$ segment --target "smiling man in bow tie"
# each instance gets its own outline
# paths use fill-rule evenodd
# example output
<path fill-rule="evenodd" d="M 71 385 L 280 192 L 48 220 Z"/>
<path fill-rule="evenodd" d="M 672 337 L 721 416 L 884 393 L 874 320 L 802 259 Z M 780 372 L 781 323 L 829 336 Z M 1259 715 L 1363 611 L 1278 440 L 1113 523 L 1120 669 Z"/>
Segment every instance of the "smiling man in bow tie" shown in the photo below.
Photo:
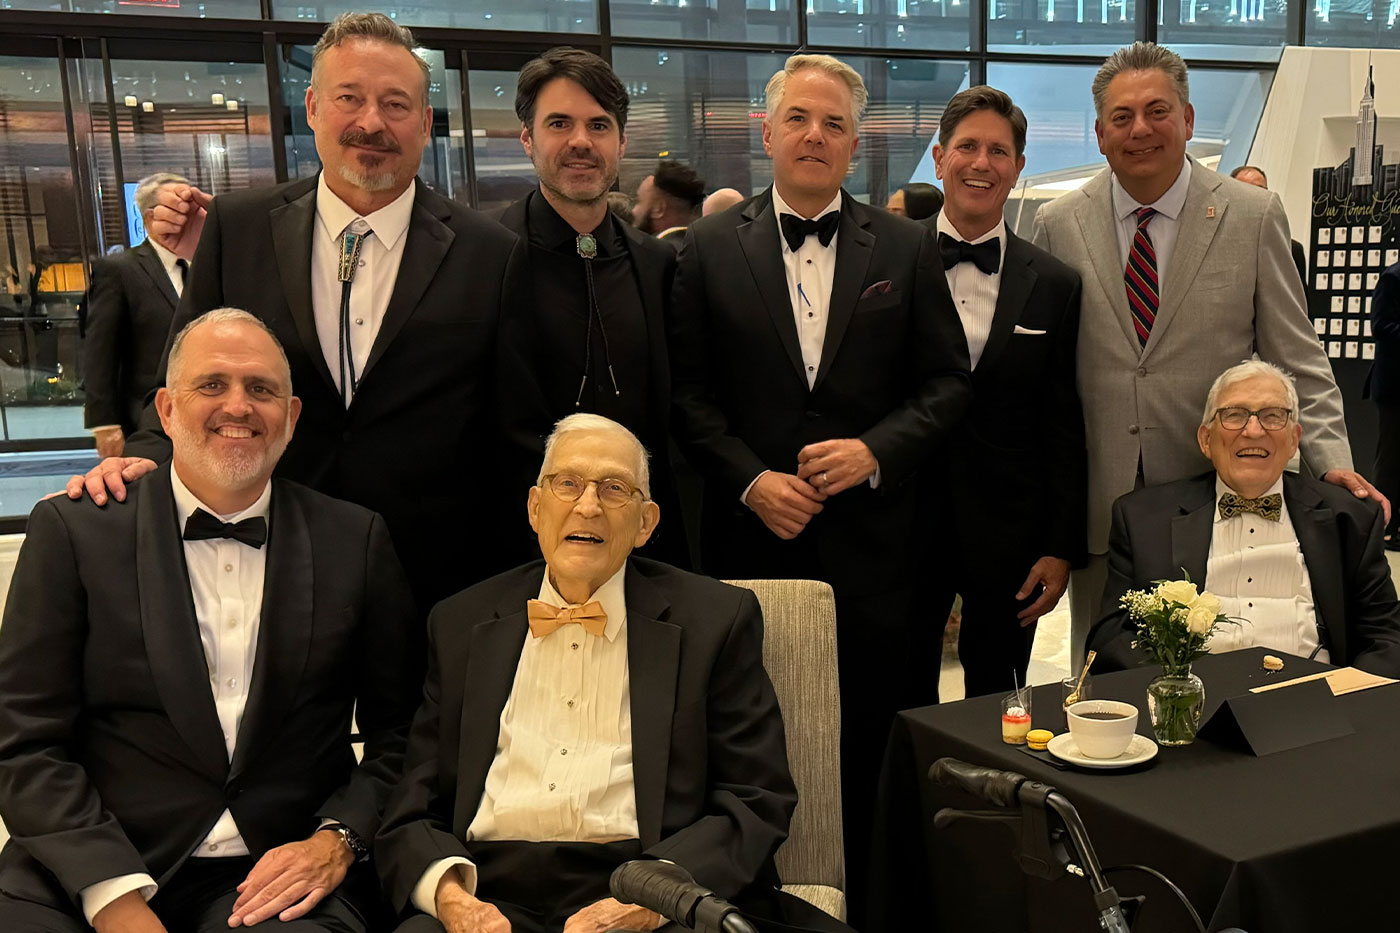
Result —
<path fill-rule="evenodd" d="M 937 234 L 946 290 L 960 318 L 969 347 L 974 392 L 972 408 L 956 433 L 951 455 L 940 461 L 948 494 L 927 515 L 932 525 L 951 507 L 954 524 L 928 543 L 934 566 L 947 576 L 942 605 L 951 604 L 953 592 L 964 597 L 958 646 L 967 697 L 1013 689 L 1013 679 L 1024 682 L 1037 619 L 1056 605 L 1066 588 L 1070 568 L 1084 560 L 1087 486 L 1083 414 L 1075 384 L 1080 295 L 1079 275 L 1041 249 L 1009 232 L 1002 211 L 1025 163 L 1026 117 L 1006 93 L 983 85 L 956 94 L 945 107 L 933 156 L 946 198 L 941 212 L 926 222 Z"/>
<path fill-rule="evenodd" d="M 130 485 L 126 499 L 100 508 L 88 500 L 46 499 L 31 514 L 0 633 L 0 813 L 12 835 L 0 857 L 0 928 L 8 932 L 199 933 L 257 924 L 288 933 L 361 933 L 382 908 L 368 854 L 388 791 L 397 776 L 417 691 L 419 658 L 409 656 L 414 615 L 406 582 L 379 515 L 271 476 L 301 414 L 285 354 L 263 322 L 240 309 L 215 309 L 182 329 L 170 345 L 168 379 L 154 402 L 173 447 L 172 461 Z M 351 741 L 352 711 L 365 746 L 358 766 Z"/>
<path fill-rule="evenodd" d="M 1290 376 L 1270 363 L 1252 359 L 1224 371 L 1210 388 L 1198 432 L 1198 448 L 1216 467 L 1211 473 L 1129 493 L 1114 504 L 1103 621 L 1090 633 L 1089 645 L 1099 651 L 1104 670 L 1146 663 L 1146 656 L 1132 645 L 1137 632 L 1118 601 L 1129 588 L 1149 588 L 1158 580 L 1180 578 L 1183 572 L 1221 600 L 1221 613 L 1243 621 L 1238 626 L 1222 626 L 1207 645 L 1212 653 L 1258 646 L 1400 678 L 1400 607 L 1383 547 L 1384 513 L 1378 502 L 1357 499 L 1345 488 L 1284 471 L 1304 435 L 1298 417 L 1299 396 Z"/>
<path fill-rule="evenodd" d="M 835 588 L 841 682 L 844 823 L 856 912 L 880 762 L 895 711 L 937 701 L 936 656 L 923 651 L 925 629 L 942 622 L 912 603 L 916 580 L 914 546 L 917 498 L 928 492 L 923 469 L 939 454 L 970 399 L 966 343 L 940 277 L 933 238 L 916 223 L 854 200 L 841 188 L 857 148 L 867 89 L 856 70 L 829 55 L 794 55 L 767 84 L 763 142 L 773 164 L 774 185 L 756 198 L 691 224 L 680 258 L 670 322 L 675 436 L 705 481 L 702 562 L 706 571 L 727 578 L 816 578 Z"/>

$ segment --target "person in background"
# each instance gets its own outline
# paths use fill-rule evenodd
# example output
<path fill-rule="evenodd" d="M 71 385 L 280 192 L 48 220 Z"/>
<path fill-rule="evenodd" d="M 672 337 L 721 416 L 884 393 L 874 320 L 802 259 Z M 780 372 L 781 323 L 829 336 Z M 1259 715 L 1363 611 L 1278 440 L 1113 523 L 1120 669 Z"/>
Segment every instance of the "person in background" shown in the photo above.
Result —
<path fill-rule="evenodd" d="M 705 181 L 692 169 L 679 161 L 661 160 L 653 173 L 640 183 L 634 209 L 634 222 L 641 231 L 652 234 L 679 250 L 686 229 L 691 222 L 699 217 L 704 199 Z"/>
<path fill-rule="evenodd" d="M 895 190 L 890 196 L 886 205 L 886 210 L 894 214 L 907 217 L 912 220 L 924 220 L 937 215 L 944 202 L 944 193 L 931 183 L 911 182 Z"/>
<path fill-rule="evenodd" d="M 1267 178 L 1263 170 L 1255 166 L 1249 165 L 1243 165 L 1236 168 L 1230 173 L 1230 177 L 1244 183 L 1268 190 Z M 1291 239 L 1291 253 L 1293 260 L 1303 284 L 1305 295 L 1310 294 L 1311 290 L 1307 274 L 1307 256 L 1305 247 L 1297 239 Z"/>
<path fill-rule="evenodd" d="M 721 188 L 710 194 L 705 200 L 702 207 L 702 216 L 707 216 L 713 213 L 719 213 L 745 201 L 745 196 L 734 188 Z"/>

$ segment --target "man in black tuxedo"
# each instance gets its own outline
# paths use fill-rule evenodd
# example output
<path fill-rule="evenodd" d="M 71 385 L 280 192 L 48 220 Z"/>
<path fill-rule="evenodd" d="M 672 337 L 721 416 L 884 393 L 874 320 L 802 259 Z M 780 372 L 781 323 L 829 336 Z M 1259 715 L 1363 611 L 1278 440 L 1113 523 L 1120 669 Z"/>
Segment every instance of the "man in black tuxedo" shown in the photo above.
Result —
<path fill-rule="evenodd" d="M 508 323 L 509 340 L 526 363 L 530 383 L 515 385 L 503 401 L 526 457 L 527 488 L 553 423 L 575 412 L 594 412 L 625 425 L 654 453 L 651 476 L 653 498 L 668 517 L 667 527 L 653 534 L 642 554 L 684 567 L 691 564 L 669 456 L 670 379 L 665 324 L 676 263 L 675 250 L 616 218 L 608 209 L 607 195 L 617 179 L 619 161 L 624 152 L 629 97 L 623 84 L 604 60 L 589 52 L 565 47 L 550 49 L 519 72 L 515 109 L 522 123 L 521 142 L 539 177 L 539 188 L 505 209 L 499 220 L 526 244 L 534 302 Z"/>
<path fill-rule="evenodd" d="M 670 859 L 724 898 L 740 897 L 759 914 L 818 929 L 845 929 L 820 911 L 777 893 L 773 854 L 785 837 L 797 796 L 788 770 L 781 715 L 762 661 L 763 616 L 752 593 L 632 555 L 657 525 L 660 510 L 650 498 L 646 451 L 627 429 L 596 414 L 563 418 L 548 441 L 537 485 L 529 491 L 528 515 L 545 559 L 489 579 L 439 604 L 431 613 L 429 673 L 401 780 L 391 797 L 375 852 L 393 906 L 411 914 L 400 931 L 487 932 L 656 930 L 663 918 L 609 897 L 608 878 L 617 864 L 637 858 Z"/>
<path fill-rule="evenodd" d="M 414 178 L 431 128 L 427 65 L 413 53 L 413 36 L 380 13 L 343 15 L 330 25 L 317 44 L 306 105 L 324 170 L 315 178 L 210 198 L 191 188 L 157 209 L 151 230 L 182 254 L 198 243 L 174 327 L 224 304 L 242 307 L 266 321 L 287 349 L 304 408 L 301 426 L 279 467 L 279 474 L 383 514 L 421 606 L 426 607 L 503 564 L 490 532 L 502 516 L 439 482 L 448 465 L 468 487 L 500 482 L 494 462 L 481 451 L 501 448 L 494 400 L 498 384 L 511 385 L 510 356 L 499 344 L 499 324 L 524 284 L 516 238 L 496 223 L 428 189 Z M 88 488 L 99 502 L 105 501 L 104 483 L 119 498 L 122 479 L 167 457 L 170 448 L 147 413 L 127 452 L 149 462 L 107 460 L 88 475 Z M 472 529 L 443 548 L 441 529 Z M 81 494 L 82 482 L 69 481 L 69 495 Z"/>
<path fill-rule="evenodd" d="M 831 56 L 796 55 L 769 81 L 763 140 L 773 162 L 774 186 L 730 211 L 703 218 L 690 227 L 677 274 L 670 331 L 676 433 L 683 452 L 705 480 L 701 557 L 705 571 L 725 578 L 816 578 L 835 587 L 841 679 L 844 827 L 850 878 L 859 882 L 885 741 L 896 710 L 937 702 L 936 657 L 920 654 L 932 612 L 915 608 L 915 536 L 938 532 L 915 524 L 923 468 L 944 445 L 970 400 L 966 343 L 941 278 L 933 237 L 916 223 L 855 201 L 840 189 L 856 143 L 866 92 L 859 74 Z"/>
<path fill-rule="evenodd" d="M 1210 390 L 1198 435 L 1201 451 L 1215 464 L 1214 472 L 1129 493 L 1114 503 L 1103 620 L 1091 631 L 1087 645 L 1100 653 L 1100 667 L 1109 670 L 1146 663 L 1146 655 L 1132 645 L 1137 631 L 1118 601 L 1128 589 L 1144 589 L 1163 579 L 1189 578 L 1220 599 L 1220 611 L 1243 622 L 1218 629 L 1207 646 L 1216 653 L 1256 645 L 1400 678 L 1400 607 L 1383 547 L 1384 513 L 1374 500 L 1358 500 L 1348 489 L 1283 471 L 1301 442 L 1297 392 L 1290 377 L 1269 362 L 1247 361 L 1223 372 Z"/>
<path fill-rule="evenodd" d="M 1388 499 L 1400 499 L 1400 264 L 1393 264 L 1381 274 L 1372 298 L 1370 314 L 1376 349 L 1375 359 L 1365 385 L 1365 397 L 1375 403 L 1378 417 L 1377 445 L 1374 470 L 1377 486 Z M 1400 543 L 1395 534 L 1400 518 L 1397 511 L 1386 528 L 1385 543 L 1388 550 L 1400 550 Z"/>
<path fill-rule="evenodd" d="M 1004 221 L 1003 206 L 1024 165 L 1026 116 L 1003 91 L 981 85 L 956 94 L 945 108 L 933 156 L 947 196 L 942 211 L 925 222 L 936 232 L 944 273 L 934 284 L 952 299 L 962 323 L 972 364 L 973 404 L 935 474 L 948 495 L 926 502 L 929 527 L 937 527 L 950 505 L 954 519 L 929 540 L 932 565 L 947 573 L 948 604 L 954 592 L 964 597 L 958 643 L 967 697 L 1012 690 L 1014 681 L 1024 683 L 1037 619 L 1054 607 L 1066 590 L 1070 567 L 1083 564 L 1086 547 L 1087 471 L 1083 414 L 1075 383 L 1080 294 L 1079 275 L 1046 252 L 1011 233 Z"/>
<path fill-rule="evenodd" d="M 172 345 L 167 385 L 156 393 L 157 412 L 173 441 L 173 460 L 129 487 L 124 501 L 106 506 L 60 498 L 39 502 L 30 517 L 0 632 L 0 812 L 12 837 L 0 854 L 0 929 L 13 933 L 95 930 L 150 933 L 224 930 L 278 917 L 277 930 L 362 933 L 378 902 L 373 870 L 365 859 L 391 786 L 398 776 L 418 682 L 407 636 L 416 614 L 382 518 L 271 475 L 300 414 L 285 355 L 264 325 L 246 312 L 221 308 L 184 329 Z M 357 765 L 351 742 L 352 711 L 365 744 Z"/>
<path fill-rule="evenodd" d="M 83 343 L 84 389 L 84 425 L 93 432 L 99 457 L 122 456 L 125 438 L 135 430 L 148 394 L 160 384 L 161 360 L 169 336 L 171 322 L 184 285 L 188 263 L 149 237 L 132 248 L 94 262 L 86 303 L 86 322 Z M 160 188 L 170 185 L 188 186 L 187 178 L 171 173 L 156 173 L 139 181 L 133 197 L 145 224 L 150 224 Z"/>

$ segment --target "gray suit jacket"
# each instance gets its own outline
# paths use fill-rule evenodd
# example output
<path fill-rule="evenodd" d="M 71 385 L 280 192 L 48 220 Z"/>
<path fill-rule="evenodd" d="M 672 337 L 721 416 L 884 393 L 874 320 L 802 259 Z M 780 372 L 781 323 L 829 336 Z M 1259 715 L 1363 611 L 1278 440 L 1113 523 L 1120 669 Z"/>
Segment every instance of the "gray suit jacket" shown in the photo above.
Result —
<path fill-rule="evenodd" d="M 1352 465 L 1341 399 L 1330 366 L 1307 315 L 1301 284 L 1290 255 L 1290 236 L 1284 211 L 1277 195 L 1230 179 L 1194 163 L 1173 254 L 1164 275 L 1160 307 L 1148 342 L 1140 347 L 1132 324 L 1119 257 L 1108 167 L 1083 187 L 1043 207 L 1037 214 L 1033 241 L 1081 273 L 1083 286 L 1078 349 L 1078 386 L 1085 413 L 1089 470 L 1089 551 L 1106 554 L 1113 500 L 1133 489 L 1140 461 L 1146 486 L 1193 476 L 1201 470 L 1201 457 L 1195 436 L 1210 385 L 1223 370 L 1256 354 L 1294 374 L 1300 399 L 1304 465 L 1315 475 Z"/>

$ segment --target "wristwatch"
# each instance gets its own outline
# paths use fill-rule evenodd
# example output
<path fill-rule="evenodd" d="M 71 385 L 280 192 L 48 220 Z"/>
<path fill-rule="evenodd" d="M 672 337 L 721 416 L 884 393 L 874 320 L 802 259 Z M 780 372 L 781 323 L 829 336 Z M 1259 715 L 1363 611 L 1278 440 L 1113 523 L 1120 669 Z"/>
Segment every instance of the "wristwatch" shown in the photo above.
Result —
<path fill-rule="evenodd" d="M 337 833 L 353 855 L 355 862 L 363 861 L 369 854 L 369 846 L 353 829 L 342 823 L 329 823 L 319 829 Z"/>

